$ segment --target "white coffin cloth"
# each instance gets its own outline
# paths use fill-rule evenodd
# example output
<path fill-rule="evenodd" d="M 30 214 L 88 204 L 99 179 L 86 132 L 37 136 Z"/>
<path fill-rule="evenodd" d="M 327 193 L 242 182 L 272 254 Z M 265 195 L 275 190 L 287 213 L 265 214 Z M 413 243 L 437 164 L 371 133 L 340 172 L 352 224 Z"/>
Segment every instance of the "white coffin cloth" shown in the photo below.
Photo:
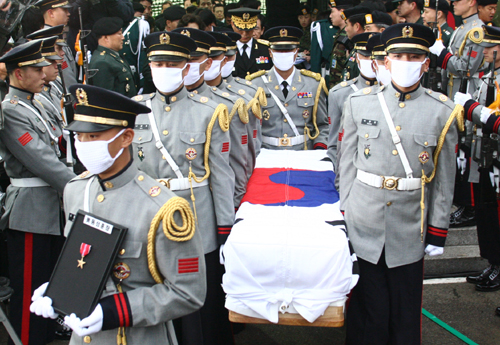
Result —
<path fill-rule="evenodd" d="M 266 319 L 274 323 L 278 322 L 278 312 L 298 313 L 305 319 L 312 322 L 322 315 L 329 305 L 343 305 L 347 295 L 357 282 L 358 275 L 353 273 L 353 263 L 356 259 L 355 254 L 351 254 L 343 225 L 332 225 L 325 222 L 343 219 L 338 207 L 338 202 L 334 204 L 323 204 L 317 207 L 273 206 L 258 205 L 244 202 L 240 207 L 236 216 L 237 220 L 224 247 L 225 266 L 226 272 L 223 278 L 223 287 L 226 294 L 226 308 L 244 315 Z M 327 154 L 316 151 L 309 151 L 310 155 L 305 155 L 303 151 L 278 151 L 262 150 L 257 160 L 257 167 L 290 167 L 295 169 L 332 170 L 331 163 L 318 161 Z"/>

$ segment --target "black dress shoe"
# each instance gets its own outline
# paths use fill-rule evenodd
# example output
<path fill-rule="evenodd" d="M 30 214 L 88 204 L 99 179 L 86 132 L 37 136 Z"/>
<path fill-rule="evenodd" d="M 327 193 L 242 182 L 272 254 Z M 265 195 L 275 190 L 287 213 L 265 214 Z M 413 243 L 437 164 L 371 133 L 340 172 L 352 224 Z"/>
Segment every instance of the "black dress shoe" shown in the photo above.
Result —
<path fill-rule="evenodd" d="M 495 315 L 498 316 L 500 316 L 500 307 L 497 307 L 495 311 Z"/>
<path fill-rule="evenodd" d="M 10 280 L 6 277 L 4 277 L 0 276 L 0 286 L 9 286 L 10 284 Z"/>
<path fill-rule="evenodd" d="M 489 276 L 492 270 L 493 270 L 493 266 L 491 265 L 486 268 L 478 275 L 473 275 L 467 276 L 466 280 L 468 283 L 477 284 L 487 282 L 485 281 L 489 280 Z"/>
<path fill-rule="evenodd" d="M 500 267 L 498 266 L 493 266 L 493 268 L 491 272 L 488 277 L 489 278 L 486 282 L 477 284 L 475 288 L 477 292 L 478 291 L 485 292 L 490 292 L 500 290 Z"/>
<path fill-rule="evenodd" d="M 455 228 L 468 226 L 472 226 L 476 224 L 475 217 L 475 213 L 474 208 L 470 206 L 467 206 L 462 209 L 462 208 L 459 209 L 463 211 L 461 212 L 454 217 L 450 217 L 450 228 Z"/>

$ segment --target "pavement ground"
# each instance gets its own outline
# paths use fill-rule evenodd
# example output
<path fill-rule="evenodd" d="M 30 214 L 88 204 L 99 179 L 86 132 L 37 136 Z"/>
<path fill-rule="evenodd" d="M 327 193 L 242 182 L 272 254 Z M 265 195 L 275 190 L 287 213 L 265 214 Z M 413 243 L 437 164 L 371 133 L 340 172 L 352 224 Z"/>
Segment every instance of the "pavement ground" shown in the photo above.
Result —
<path fill-rule="evenodd" d="M 495 307 L 500 306 L 500 291 L 494 292 L 476 292 L 473 285 L 466 283 L 464 278 L 451 278 L 440 280 L 426 280 L 424 287 L 424 297 L 423 308 L 433 315 L 471 340 L 468 344 L 491 345 L 500 345 L 500 317 L 494 316 Z M 236 345 L 332 345 L 343 344 L 345 336 L 344 328 L 327 328 L 247 324 L 244 330 L 235 336 Z M 458 345 L 467 344 L 428 318 L 423 315 L 422 320 L 422 345 Z M 4 327 L 0 324 L 0 345 L 6 345 L 8 337 Z M 67 345 L 69 341 L 54 341 L 49 345 Z"/>

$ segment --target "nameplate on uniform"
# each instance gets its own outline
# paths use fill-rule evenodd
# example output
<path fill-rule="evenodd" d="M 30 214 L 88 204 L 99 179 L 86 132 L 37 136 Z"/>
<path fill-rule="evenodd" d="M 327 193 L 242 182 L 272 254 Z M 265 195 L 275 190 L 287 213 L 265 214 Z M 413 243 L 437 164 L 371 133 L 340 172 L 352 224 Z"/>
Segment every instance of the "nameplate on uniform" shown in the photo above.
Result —
<path fill-rule="evenodd" d="M 362 119 L 362 120 L 361 124 L 366 125 L 372 126 L 376 126 L 378 125 L 378 121 L 376 120 Z"/>
<path fill-rule="evenodd" d="M 127 228 L 95 215 L 79 210 L 75 216 L 72 226 L 51 277 L 45 295 L 52 299 L 54 310 L 63 315 L 75 313 L 81 320 L 92 313 L 99 301 L 119 252 L 122 248 L 122 244 Z"/>
<path fill-rule="evenodd" d="M 137 130 L 148 130 L 149 128 L 149 124 L 135 124 L 135 125 L 134 129 Z"/>

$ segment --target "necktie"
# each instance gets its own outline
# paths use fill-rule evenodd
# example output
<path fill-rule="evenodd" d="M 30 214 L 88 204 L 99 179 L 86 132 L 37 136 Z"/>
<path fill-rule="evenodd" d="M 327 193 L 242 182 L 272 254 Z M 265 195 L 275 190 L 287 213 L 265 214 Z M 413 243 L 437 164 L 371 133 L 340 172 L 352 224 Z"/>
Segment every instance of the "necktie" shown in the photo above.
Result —
<path fill-rule="evenodd" d="M 287 90 L 288 83 L 285 81 L 282 82 L 283 88 L 283 94 L 285 98 L 285 100 L 288 94 L 288 88 Z"/>
<path fill-rule="evenodd" d="M 243 51 L 241 55 L 242 59 L 245 64 L 247 64 L 249 60 L 248 54 L 247 54 L 246 50 L 248 47 L 249 46 L 245 43 L 243 46 Z"/>

